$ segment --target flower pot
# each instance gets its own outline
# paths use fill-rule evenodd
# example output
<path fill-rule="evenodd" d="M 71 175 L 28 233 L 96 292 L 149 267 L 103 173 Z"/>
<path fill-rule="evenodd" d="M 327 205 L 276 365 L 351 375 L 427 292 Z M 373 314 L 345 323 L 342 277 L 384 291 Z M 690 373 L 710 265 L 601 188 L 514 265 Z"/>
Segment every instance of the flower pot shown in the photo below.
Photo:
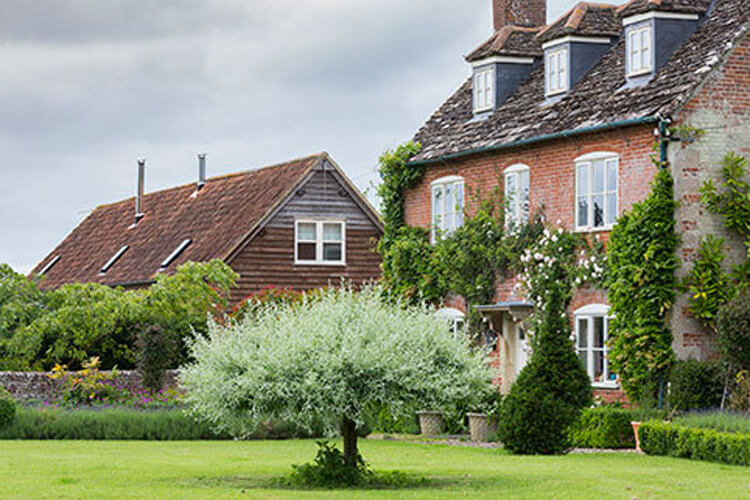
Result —
<path fill-rule="evenodd" d="M 637 452 L 642 453 L 642 451 L 640 447 L 640 440 L 639 433 L 638 431 L 641 424 L 641 422 L 631 421 L 631 425 L 633 429 L 634 433 L 635 440 L 636 446 L 636 450 Z"/>
<path fill-rule="evenodd" d="M 486 414 L 476 413 L 468 413 L 469 427 L 471 438 L 472 441 L 485 442 L 487 441 L 489 430 L 488 417 Z"/>
<path fill-rule="evenodd" d="M 444 433 L 445 423 L 441 412 L 435 411 L 419 411 L 417 414 L 419 419 L 421 434 L 435 436 Z"/>

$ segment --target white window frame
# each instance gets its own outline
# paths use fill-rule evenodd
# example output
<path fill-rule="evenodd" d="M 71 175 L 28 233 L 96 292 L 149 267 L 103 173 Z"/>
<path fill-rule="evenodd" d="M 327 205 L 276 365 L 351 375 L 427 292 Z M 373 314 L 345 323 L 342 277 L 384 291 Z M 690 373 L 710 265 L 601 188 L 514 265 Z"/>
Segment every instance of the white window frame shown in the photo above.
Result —
<path fill-rule="evenodd" d="M 545 54 L 545 80 L 546 96 L 553 96 L 568 92 L 569 86 L 570 71 L 569 64 L 569 51 L 567 45 L 560 45 L 547 50 Z"/>
<path fill-rule="evenodd" d="M 575 346 L 576 355 L 580 357 L 581 350 L 580 345 L 580 321 L 586 321 L 587 325 L 587 333 L 586 346 L 583 350 L 588 353 L 587 358 L 587 366 L 584 367 L 592 382 L 592 386 L 596 388 L 616 388 L 620 386 L 617 380 L 610 380 L 610 375 L 609 348 L 607 345 L 609 338 L 610 307 L 603 304 L 593 304 L 582 307 L 574 312 Z M 594 348 L 594 322 L 595 318 L 603 318 L 603 343 L 602 347 Z M 595 372 L 594 357 L 594 352 L 601 352 L 603 356 L 603 369 L 601 381 L 595 381 L 594 376 Z"/>
<path fill-rule="evenodd" d="M 530 169 L 528 165 L 522 164 L 515 164 L 504 170 L 504 189 L 506 208 L 506 225 L 514 224 L 518 225 L 522 225 L 527 223 L 529 219 L 530 207 Z M 520 192 L 521 180 L 525 175 L 528 187 L 528 192 L 524 195 Z M 518 193 L 509 192 L 510 178 L 514 178 L 514 183 L 519 191 Z"/>
<path fill-rule="evenodd" d="M 459 336 L 463 333 L 466 318 L 463 312 L 454 308 L 441 308 L 434 313 L 439 318 L 444 320 L 449 323 L 454 334 L 454 335 Z"/>
<path fill-rule="evenodd" d="M 431 183 L 430 190 L 431 238 L 432 244 L 444 237 L 448 236 L 457 228 L 462 226 L 464 222 L 465 194 L 465 183 L 463 178 L 459 176 L 448 176 L 436 180 Z M 449 211 L 447 205 L 446 186 L 453 186 L 455 192 L 460 185 L 462 196 L 461 194 L 462 205 L 454 207 L 453 211 Z M 442 189 L 441 207 L 434 207 L 434 193 L 436 189 Z M 446 219 L 446 215 L 455 215 L 455 223 L 453 228 L 447 228 L 445 224 Z M 436 208 L 441 209 L 436 212 Z M 442 218 L 439 221 L 438 216 Z"/>
<path fill-rule="evenodd" d="M 620 158 L 618 154 L 609 152 L 598 152 L 581 156 L 575 160 L 575 190 L 574 194 L 575 218 L 575 226 L 577 232 L 610 231 L 616 222 L 619 211 L 619 178 Z M 587 200 L 587 219 L 585 225 L 579 225 L 580 215 L 579 198 L 583 196 L 579 193 L 579 187 L 581 182 L 580 173 L 581 168 L 586 168 L 588 190 L 583 195 Z M 596 162 L 604 162 L 604 191 L 594 193 L 594 175 L 593 170 Z M 604 195 L 603 215 L 604 225 L 594 226 L 595 213 L 593 199 L 595 195 Z M 617 173 L 615 180 L 615 190 L 608 189 L 608 170 L 611 162 L 614 162 L 614 167 Z M 608 195 L 615 195 L 615 205 L 614 222 L 607 222 L 610 214 L 607 199 Z"/>
<path fill-rule="evenodd" d="M 628 29 L 626 48 L 628 71 L 628 77 L 635 77 L 651 73 L 653 71 L 654 51 L 654 32 L 652 24 L 650 23 Z M 647 51 L 647 57 L 644 61 L 644 41 L 648 42 Z"/>
<path fill-rule="evenodd" d="M 491 110 L 495 108 L 496 95 L 495 68 L 494 65 L 486 68 L 475 70 L 473 77 L 473 94 L 474 112 L 479 113 Z"/>
<path fill-rule="evenodd" d="M 295 265 L 306 266 L 346 266 L 346 221 L 339 219 L 295 219 L 294 232 L 294 253 Z M 315 243 L 316 247 L 316 260 L 300 260 L 298 253 L 299 243 Z M 325 260 L 323 251 L 325 243 L 341 243 L 341 260 Z M 338 224 L 341 228 L 341 241 L 324 240 L 324 224 Z M 315 240 L 299 240 L 299 224 L 315 224 L 316 228 L 316 236 Z"/>

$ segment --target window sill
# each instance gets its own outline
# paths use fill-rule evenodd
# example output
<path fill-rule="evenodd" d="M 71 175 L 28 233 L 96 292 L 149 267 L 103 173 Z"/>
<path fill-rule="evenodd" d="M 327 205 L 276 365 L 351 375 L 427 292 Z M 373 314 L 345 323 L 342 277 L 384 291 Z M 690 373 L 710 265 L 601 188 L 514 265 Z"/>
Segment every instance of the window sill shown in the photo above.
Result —
<path fill-rule="evenodd" d="M 627 74 L 626 77 L 629 78 L 637 78 L 645 76 L 650 75 L 654 72 L 651 68 L 646 70 L 642 70 L 637 72 Z"/>
<path fill-rule="evenodd" d="M 560 96 L 568 92 L 568 89 L 564 89 L 560 90 L 556 90 L 552 92 L 545 93 L 545 97 L 549 98 L 553 98 L 559 96 Z"/>
<path fill-rule="evenodd" d="M 320 266 L 329 267 L 346 267 L 346 262 L 341 262 L 309 261 L 295 261 L 294 266 L 313 266 L 322 267 Z"/>
<path fill-rule="evenodd" d="M 610 232 L 613 230 L 614 224 L 598 227 L 577 227 L 574 232 L 579 233 L 593 233 Z"/>

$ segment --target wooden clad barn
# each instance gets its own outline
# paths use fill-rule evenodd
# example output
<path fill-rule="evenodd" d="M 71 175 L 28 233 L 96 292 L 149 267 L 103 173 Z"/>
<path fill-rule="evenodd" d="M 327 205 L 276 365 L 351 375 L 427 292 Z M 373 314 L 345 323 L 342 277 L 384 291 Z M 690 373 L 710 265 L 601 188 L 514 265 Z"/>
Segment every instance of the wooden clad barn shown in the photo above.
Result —
<path fill-rule="evenodd" d="M 322 287 L 345 278 L 359 283 L 380 276 L 380 258 L 374 247 L 384 231 L 379 215 L 326 152 L 316 155 L 254 170 L 205 179 L 205 158 L 201 159 L 201 174 L 197 183 L 146 194 L 142 192 L 144 165 L 140 165 L 139 192 L 135 197 L 97 208 L 66 237 L 31 273 L 43 275 L 42 288 L 55 288 L 67 283 L 95 282 L 112 286 L 141 287 L 150 285 L 158 273 L 170 273 L 187 261 L 203 262 L 215 259 L 222 259 L 240 275 L 233 299 L 238 300 L 266 286 L 301 290 Z"/>

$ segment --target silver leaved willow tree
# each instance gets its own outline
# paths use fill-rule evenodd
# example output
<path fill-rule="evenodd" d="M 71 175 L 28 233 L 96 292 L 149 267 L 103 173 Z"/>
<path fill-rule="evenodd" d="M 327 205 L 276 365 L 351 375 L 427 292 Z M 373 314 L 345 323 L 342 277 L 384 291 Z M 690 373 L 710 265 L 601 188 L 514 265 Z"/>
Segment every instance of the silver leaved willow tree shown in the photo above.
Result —
<path fill-rule="evenodd" d="M 239 438 L 245 437 L 255 431 L 260 423 L 271 418 L 297 423 L 301 428 L 310 430 L 323 424 L 329 436 L 341 432 L 344 439 L 344 456 L 347 464 L 355 466 L 357 458 L 357 429 L 364 425 L 363 411 L 369 404 L 386 404 L 395 417 L 401 417 L 416 404 L 426 409 L 443 409 L 460 402 L 470 404 L 487 396 L 492 389 L 492 374 L 486 354 L 469 346 L 465 340 L 454 335 L 449 324 L 435 316 L 433 310 L 427 306 L 407 308 L 384 299 L 382 290 L 370 286 L 358 291 L 345 286 L 313 294 L 298 304 L 286 306 L 269 306 L 240 323 L 226 326 L 210 323 L 207 337 L 199 337 L 190 345 L 194 362 L 180 371 L 180 383 L 186 391 L 186 399 L 194 415 Z"/>

